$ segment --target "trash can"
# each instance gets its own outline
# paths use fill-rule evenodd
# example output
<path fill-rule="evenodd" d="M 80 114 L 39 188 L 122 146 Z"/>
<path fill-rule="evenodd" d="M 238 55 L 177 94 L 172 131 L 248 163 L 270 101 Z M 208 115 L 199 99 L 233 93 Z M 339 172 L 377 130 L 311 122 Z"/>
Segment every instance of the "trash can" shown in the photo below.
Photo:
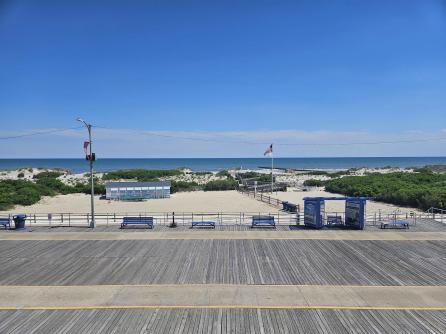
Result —
<path fill-rule="evenodd" d="M 292 213 L 296 213 L 297 211 L 297 205 L 289 203 L 287 204 L 288 210 L 288 211 Z"/>
<path fill-rule="evenodd" d="M 282 201 L 283 211 L 288 211 L 288 201 Z"/>
<path fill-rule="evenodd" d="M 15 228 L 16 230 L 21 229 L 25 229 L 25 225 L 26 217 L 28 217 L 24 214 L 16 214 L 18 215 L 14 215 L 13 218 L 15 224 Z"/>

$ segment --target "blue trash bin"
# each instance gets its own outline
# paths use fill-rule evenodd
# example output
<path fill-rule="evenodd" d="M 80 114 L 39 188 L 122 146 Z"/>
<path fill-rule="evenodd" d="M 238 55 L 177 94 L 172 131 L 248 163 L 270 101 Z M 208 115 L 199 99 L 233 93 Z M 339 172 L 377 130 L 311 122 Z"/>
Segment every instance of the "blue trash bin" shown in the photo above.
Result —
<path fill-rule="evenodd" d="M 21 229 L 25 229 L 25 225 L 26 217 L 28 217 L 24 214 L 16 214 L 18 215 L 14 215 L 13 218 L 15 225 L 15 229 L 17 230 Z"/>
<path fill-rule="evenodd" d="M 287 206 L 288 211 L 292 213 L 296 213 L 297 211 L 297 205 L 290 203 L 288 203 Z"/>
<path fill-rule="evenodd" d="M 288 211 L 288 201 L 282 201 L 283 210 L 286 211 Z"/>

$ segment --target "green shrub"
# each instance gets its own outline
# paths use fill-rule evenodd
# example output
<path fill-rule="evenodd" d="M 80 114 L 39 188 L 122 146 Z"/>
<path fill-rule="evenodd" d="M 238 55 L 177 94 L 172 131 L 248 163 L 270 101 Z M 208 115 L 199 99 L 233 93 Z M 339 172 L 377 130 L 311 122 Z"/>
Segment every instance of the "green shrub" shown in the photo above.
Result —
<path fill-rule="evenodd" d="M 246 172 L 244 173 L 239 173 L 236 175 L 240 178 L 245 179 L 255 179 L 259 182 L 271 182 L 271 173 L 267 174 L 254 172 Z"/>
<path fill-rule="evenodd" d="M 53 196 L 59 194 L 84 193 L 90 194 L 90 185 L 78 183 L 74 186 L 67 185 L 55 178 L 55 174 L 47 174 L 47 177 L 40 177 L 35 183 L 27 180 L 4 180 L 0 181 L 0 210 L 7 210 L 16 205 L 31 205 L 39 201 L 42 196 Z M 98 183 L 97 179 L 95 179 L 95 194 L 105 194 L 105 188 L 103 184 Z"/>
<path fill-rule="evenodd" d="M 40 173 L 39 173 L 33 176 L 34 179 L 52 178 L 58 178 L 58 177 L 63 175 L 64 174 L 63 172 L 55 171 L 45 171 Z"/>
<path fill-rule="evenodd" d="M 204 191 L 218 191 L 229 190 L 233 190 L 237 189 L 238 185 L 237 181 L 233 180 L 214 180 L 216 181 L 211 181 L 207 183 L 204 187 Z"/>
<path fill-rule="evenodd" d="M 91 192 L 91 188 L 90 183 L 85 184 L 83 183 L 76 183 L 74 186 L 70 187 L 72 189 L 72 193 L 79 193 L 90 194 Z M 97 195 L 102 195 L 106 193 L 105 185 L 101 183 L 98 183 L 96 179 L 94 181 L 94 193 Z"/>
<path fill-rule="evenodd" d="M 36 184 L 42 186 L 42 187 L 46 187 L 57 193 L 64 194 L 72 193 L 72 187 L 69 186 L 64 184 L 64 183 L 59 180 L 55 178 L 41 178 L 36 181 Z"/>
<path fill-rule="evenodd" d="M 156 181 L 162 177 L 174 176 L 182 174 L 181 170 L 174 169 L 176 170 L 157 170 L 135 169 L 129 170 L 120 170 L 114 171 L 104 174 L 103 180 L 110 180 L 131 179 L 135 179 L 141 182 L 150 181 Z"/>
<path fill-rule="evenodd" d="M 353 170 L 351 169 L 352 170 L 344 171 L 333 172 L 323 171 L 309 171 L 304 173 L 303 175 L 321 176 L 325 176 L 331 178 L 338 178 L 342 176 L 347 175 Z"/>
<path fill-rule="evenodd" d="M 315 187 L 320 187 L 324 186 L 325 182 L 320 180 L 314 179 L 310 179 L 305 181 L 304 182 L 304 186 Z"/>
<path fill-rule="evenodd" d="M 48 188 L 41 185 L 36 184 L 32 182 L 24 180 L 2 180 L 0 183 L 0 210 L 6 210 L 10 208 L 15 205 L 30 205 L 35 203 L 39 201 L 42 196 L 50 196 L 56 194 L 52 190 Z"/>
<path fill-rule="evenodd" d="M 221 170 L 223 171 L 219 171 L 216 175 L 216 176 L 221 177 L 225 177 L 229 179 L 233 179 L 232 175 L 226 170 Z"/>
<path fill-rule="evenodd" d="M 363 196 L 372 197 L 379 201 L 401 206 L 408 206 L 426 210 L 431 207 L 446 208 L 446 174 L 437 174 L 425 171 L 414 173 L 406 173 L 400 172 L 385 174 L 374 173 L 364 176 L 347 176 L 342 178 L 326 181 L 325 185 L 326 191 L 343 194 L 349 196 Z"/>
<path fill-rule="evenodd" d="M 195 182 L 177 181 L 172 181 L 171 184 L 171 193 L 174 193 L 184 191 L 190 191 L 201 190 L 201 186 L 199 184 Z"/>
<path fill-rule="evenodd" d="M 213 173 L 206 171 L 202 171 L 198 172 L 194 172 L 193 174 L 199 176 L 203 176 L 210 175 Z"/>

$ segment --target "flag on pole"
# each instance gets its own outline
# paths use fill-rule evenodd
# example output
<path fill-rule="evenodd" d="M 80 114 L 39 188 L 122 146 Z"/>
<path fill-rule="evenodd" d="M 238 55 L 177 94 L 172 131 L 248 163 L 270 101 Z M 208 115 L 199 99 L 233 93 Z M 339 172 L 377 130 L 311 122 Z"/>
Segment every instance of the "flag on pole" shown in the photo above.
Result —
<path fill-rule="evenodd" d="M 268 155 L 272 155 L 273 151 L 273 144 L 271 144 L 267 149 L 264 154 L 264 156 Z"/>
<path fill-rule="evenodd" d="M 84 149 L 85 155 L 88 155 L 88 151 L 87 153 L 88 147 L 90 143 L 89 141 L 84 141 L 83 147 Z"/>

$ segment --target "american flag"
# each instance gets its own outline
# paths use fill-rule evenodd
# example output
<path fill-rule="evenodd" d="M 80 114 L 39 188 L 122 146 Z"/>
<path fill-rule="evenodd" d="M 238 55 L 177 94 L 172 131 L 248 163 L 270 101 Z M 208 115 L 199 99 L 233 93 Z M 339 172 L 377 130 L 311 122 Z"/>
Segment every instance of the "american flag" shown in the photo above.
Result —
<path fill-rule="evenodd" d="M 272 155 L 273 151 L 273 144 L 271 144 L 267 149 L 264 154 L 264 156 L 268 155 Z"/>
<path fill-rule="evenodd" d="M 88 154 L 87 151 L 88 147 L 90 143 L 89 141 L 84 141 L 84 146 L 83 144 L 84 151 L 86 155 Z"/>

